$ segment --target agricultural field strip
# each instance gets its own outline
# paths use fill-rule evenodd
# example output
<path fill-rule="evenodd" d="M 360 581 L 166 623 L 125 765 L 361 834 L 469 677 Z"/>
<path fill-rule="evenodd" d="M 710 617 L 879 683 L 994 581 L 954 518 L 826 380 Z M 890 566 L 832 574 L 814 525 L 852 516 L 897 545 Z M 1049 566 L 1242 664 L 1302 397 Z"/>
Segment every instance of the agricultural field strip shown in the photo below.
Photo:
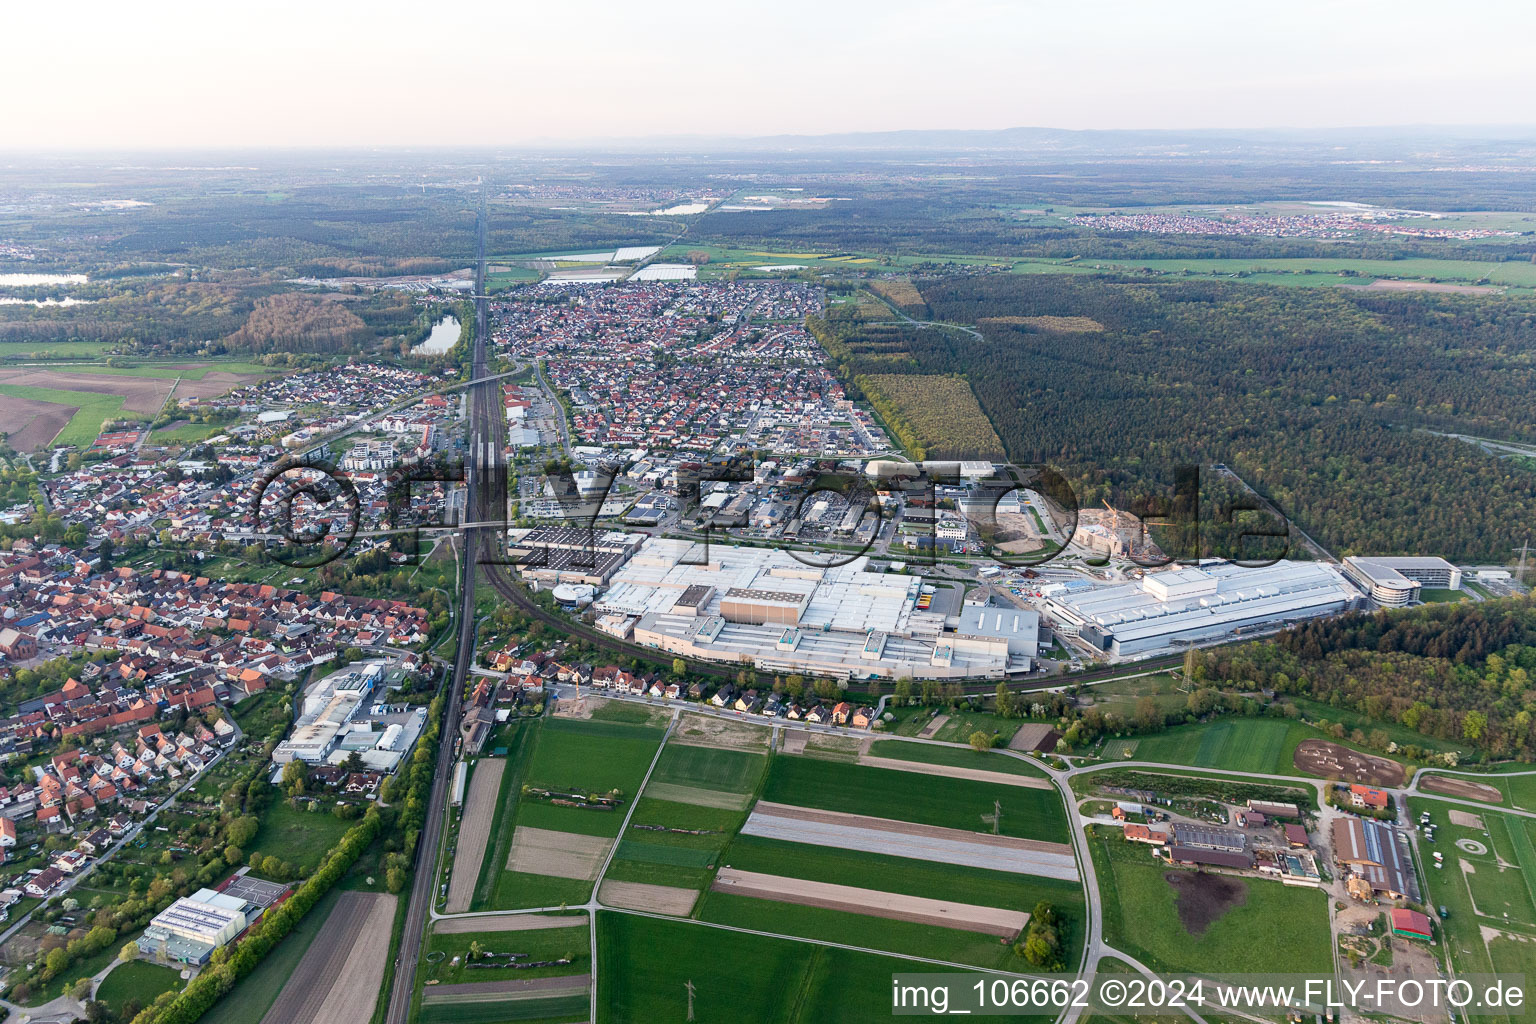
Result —
<path fill-rule="evenodd" d="M 392 936 L 392 924 L 395 914 L 396 896 L 383 894 L 373 894 L 373 899 L 361 931 L 351 948 L 339 974 L 330 981 L 329 992 L 315 1014 L 314 1024 L 369 1024 L 378 998 Z"/>
<path fill-rule="evenodd" d="M 518 825 L 515 831 L 506 869 L 510 871 L 587 881 L 592 881 L 597 878 L 607 853 L 616 840 L 608 837 L 593 836 Z"/>
<path fill-rule="evenodd" d="M 422 1006 L 479 1002 L 510 1001 L 573 994 L 585 994 L 591 986 L 591 974 L 528 979 L 516 979 L 437 986 L 422 995 Z"/>
<path fill-rule="evenodd" d="M 377 920 L 375 912 L 386 901 L 392 907 L 392 901 L 381 894 L 348 892 L 341 895 L 318 935 L 272 1005 L 262 1019 L 260 1024 L 323 1024 L 318 1012 L 328 1002 L 333 989 L 352 988 L 354 984 L 341 984 L 343 970 L 350 965 L 352 952 L 369 925 Z M 368 1002 L 364 1022 L 372 1015 L 373 1003 Z M 381 973 L 384 954 L 382 949 L 376 958 Z M 385 918 L 382 930 L 388 941 L 389 923 Z M 373 990 L 375 997 L 379 986 L 377 978 Z"/>
<path fill-rule="evenodd" d="M 1011 938 L 1021 933 L 1029 921 L 1027 913 L 934 899 L 896 894 L 870 889 L 760 873 L 723 867 L 711 887 L 714 891 L 909 922 L 929 924 Z"/>
<path fill-rule="evenodd" d="M 469 910 L 480 872 L 492 826 L 496 817 L 496 808 L 506 761 L 499 758 L 481 758 L 476 765 L 462 813 L 461 824 L 446 905 L 446 913 L 461 913 Z"/>
<path fill-rule="evenodd" d="M 527 931 L 566 928 L 576 926 L 582 923 L 583 918 L 567 916 L 549 916 L 527 913 L 514 916 L 479 916 L 440 918 L 433 924 L 433 932 L 440 935 Z"/>
<path fill-rule="evenodd" d="M 652 781 L 644 793 L 649 798 L 718 809 L 742 811 L 746 810 L 753 800 L 750 794 L 739 794 L 685 784 Z"/>
<path fill-rule="evenodd" d="M 597 900 L 606 907 L 637 910 L 683 917 L 690 915 L 699 894 L 695 889 L 648 883 L 618 881 L 609 879 L 604 881 L 599 889 Z"/>
<path fill-rule="evenodd" d="M 831 847 L 1075 881 L 1080 878 L 1071 845 L 957 830 L 833 811 L 822 811 L 760 801 L 741 830 L 742 834 Z"/>
<path fill-rule="evenodd" d="M 857 762 L 862 765 L 921 774 L 1037 789 L 1050 790 L 1055 788 L 1050 779 L 986 770 L 868 755 L 862 755 Z"/>

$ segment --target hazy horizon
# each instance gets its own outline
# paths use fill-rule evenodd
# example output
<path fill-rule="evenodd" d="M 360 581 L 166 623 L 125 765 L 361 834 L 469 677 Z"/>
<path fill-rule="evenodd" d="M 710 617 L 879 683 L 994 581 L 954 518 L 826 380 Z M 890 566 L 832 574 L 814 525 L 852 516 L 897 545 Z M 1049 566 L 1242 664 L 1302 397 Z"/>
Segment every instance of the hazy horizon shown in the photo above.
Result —
<path fill-rule="evenodd" d="M 1091 21 L 1055 6 L 967 0 L 940 8 L 911 2 L 821 4 L 791 0 L 769 7 L 729 10 L 691 0 L 660 10 L 629 4 L 502 5 L 473 0 L 442 13 L 403 3 L 303 5 L 284 0 L 251 15 L 168 0 L 143 7 L 85 3 L 65 23 L 35 4 L 14 10 L 13 80 L 33 85 L 0 97 L 3 150 L 524 147 L 648 139 L 745 138 L 916 130 L 997 130 L 1035 124 L 1067 130 L 1312 130 L 1378 127 L 1529 125 L 1536 70 L 1527 54 L 1536 11 L 1476 0 L 1448 20 L 1439 5 L 1367 3 L 1345 8 L 1310 0 L 1278 12 L 1241 10 L 1203 0 L 1157 9 L 1115 0 L 1096 6 Z"/>

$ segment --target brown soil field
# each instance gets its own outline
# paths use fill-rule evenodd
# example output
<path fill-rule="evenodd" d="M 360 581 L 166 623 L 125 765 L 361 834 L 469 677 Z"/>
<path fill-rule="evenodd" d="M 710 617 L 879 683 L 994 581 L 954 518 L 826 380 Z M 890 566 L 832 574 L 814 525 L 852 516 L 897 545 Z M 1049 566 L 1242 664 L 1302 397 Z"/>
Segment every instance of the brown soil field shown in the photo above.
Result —
<path fill-rule="evenodd" d="M 1084 333 L 1101 332 L 1105 329 L 1102 324 L 1088 317 L 1074 316 L 1011 316 L 983 318 L 978 323 L 1011 326 L 1029 326 L 1040 330 L 1053 331 L 1059 333 Z"/>
<path fill-rule="evenodd" d="M 210 371 L 198 379 L 182 379 L 176 384 L 173 397 L 178 401 L 189 398 L 205 399 L 215 397 L 229 391 L 263 379 L 263 375 L 234 373 L 226 371 Z"/>
<path fill-rule="evenodd" d="M 462 913 L 469 910 L 481 868 L 496 810 L 506 760 L 497 758 L 482 758 L 476 763 L 463 809 L 459 834 L 446 905 L 446 913 Z"/>
<path fill-rule="evenodd" d="M 1005 772 L 949 766 L 874 756 L 864 756 L 859 759 L 860 764 L 912 773 L 963 779 L 1028 788 L 1051 790 L 1055 787 L 1048 779 L 1018 775 Z"/>
<path fill-rule="evenodd" d="M 1028 922 L 1028 913 L 890 893 L 874 890 L 751 872 L 725 867 L 719 871 L 712 887 L 714 891 L 800 905 L 819 907 L 876 917 L 984 933 L 1010 939 L 1021 933 Z"/>
<path fill-rule="evenodd" d="M 159 413 L 177 382 L 173 379 L 167 379 L 72 372 L 50 369 L 16 369 L 12 370 L 0 370 L 0 383 L 12 385 L 123 396 L 122 411 L 151 415 Z"/>
<path fill-rule="evenodd" d="M 933 737 L 949 720 L 949 716 L 945 714 L 941 714 L 934 717 L 917 735 L 919 739 L 928 739 Z"/>
<path fill-rule="evenodd" d="M 1420 782 L 1419 788 L 1425 792 L 1434 793 L 1491 803 L 1504 803 L 1503 793 L 1491 785 L 1466 779 L 1432 774 L 1426 774 Z"/>
<path fill-rule="evenodd" d="M 1475 829 L 1481 832 L 1486 828 L 1481 816 L 1473 813 L 1456 809 L 1452 809 L 1448 812 L 1451 823 L 1456 826 Z"/>
<path fill-rule="evenodd" d="M 0 395 L 0 433 L 5 436 L 10 447 L 19 452 L 27 452 L 50 443 L 71 419 L 78 407 L 4 395 Z"/>
<path fill-rule="evenodd" d="M 604 881 L 599 890 L 599 900 L 608 906 L 681 917 L 689 916 L 699 894 L 694 889 L 643 883 L 612 881 Z"/>
<path fill-rule="evenodd" d="M 787 729 L 782 732 L 782 741 L 781 748 L 784 753 L 793 754 L 802 754 L 805 750 L 808 734 L 802 730 L 794 729 Z"/>
<path fill-rule="evenodd" d="M 669 742 L 687 745 L 761 751 L 767 749 L 771 734 L 768 728 L 752 726 L 706 715 L 684 713 Z"/>
<path fill-rule="evenodd" d="M 1444 293 L 1457 293 L 1486 294 L 1503 292 L 1502 288 L 1494 286 L 1464 285 L 1402 280 L 1378 280 L 1364 286 L 1347 286 L 1368 290 L 1421 291 Z"/>
<path fill-rule="evenodd" d="M 1322 778 L 1337 778 L 1345 781 L 1387 787 L 1399 787 L 1405 779 L 1405 771 L 1400 763 L 1358 752 L 1325 740 L 1307 739 L 1298 745 L 1293 758 L 1294 766 L 1305 773 Z"/>
<path fill-rule="evenodd" d="M 1046 752 L 1053 750 L 1060 735 L 1053 726 L 1047 723 L 1026 723 L 1021 726 L 1008 743 L 1008 749 L 1017 751 L 1028 752 L 1039 750 Z"/>
<path fill-rule="evenodd" d="M 1247 902 L 1247 888 L 1241 881 L 1218 874 L 1183 870 L 1166 872 L 1165 879 L 1176 891 L 1176 909 L 1182 926 L 1190 936 L 1200 936 L 1217 920 L 1230 910 Z"/>
<path fill-rule="evenodd" d="M 342 893 L 318 935 L 260 1024 L 369 1024 L 380 989 L 391 936 L 396 896 L 361 892 Z"/>
<path fill-rule="evenodd" d="M 503 915 L 453 919 L 439 919 L 432 928 L 436 934 L 466 934 L 542 930 L 580 926 L 585 923 L 585 915 L 554 916 L 538 914 L 501 914 Z"/>
<path fill-rule="evenodd" d="M 518 827 L 515 832 L 506 870 L 588 881 L 595 880 L 612 839 L 527 827 Z"/>

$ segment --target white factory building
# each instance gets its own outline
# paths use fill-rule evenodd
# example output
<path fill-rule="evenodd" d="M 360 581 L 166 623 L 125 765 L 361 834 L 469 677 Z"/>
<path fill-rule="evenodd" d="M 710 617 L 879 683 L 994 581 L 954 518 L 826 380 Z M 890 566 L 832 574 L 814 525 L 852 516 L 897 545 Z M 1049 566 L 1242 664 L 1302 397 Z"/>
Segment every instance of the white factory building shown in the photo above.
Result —
<path fill-rule="evenodd" d="M 150 957 L 195 965 L 205 964 L 214 950 L 230 942 L 246 929 L 250 921 L 248 915 L 257 909 L 242 899 L 204 888 L 187 897 L 179 899 L 153 918 L 137 941 L 140 951 Z"/>
<path fill-rule="evenodd" d="M 1336 567 L 1325 563 L 1280 561 L 1268 567 L 1254 568 L 1219 562 L 1149 573 L 1139 582 L 1061 590 L 1046 597 L 1047 612 L 1064 636 L 1077 636 L 1083 643 L 1117 658 L 1146 657 L 1345 610 L 1359 601 L 1359 595 Z"/>
<path fill-rule="evenodd" d="M 750 664 L 764 671 L 817 674 L 850 679 L 980 677 L 995 678 L 1031 667 L 1038 639 L 1038 614 L 1029 610 L 967 608 L 959 631 L 946 632 L 944 615 L 916 608 L 923 586 L 919 577 L 870 572 L 866 556 L 832 568 L 806 565 L 785 551 L 651 538 L 613 575 L 608 590 L 593 603 L 602 629 L 686 658 Z"/>
<path fill-rule="evenodd" d="M 1349 556 L 1344 559 L 1344 574 L 1369 595 L 1373 601 L 1384 607 L 1400 607 L 1419 600 L 1421 588 L 1460 590 L 1462 581 L 1461 570 L 1444 559 L 1436 557 L 1377 557 Z"/>
<path fill-rule="evenodd" d="M 275 748 L 271 759 L 277 767 L 298 759 L 309 764 L 340 764 L 356 751 L 370 770 L 393 771 L 424 728 L 426 708 L 391 709 L 387 706 L 370 702 L 384 691 L 386 661 L 368 661 L 351 666 L 312 683 L 304 693 L 300 714 L 291 734 Z"/>

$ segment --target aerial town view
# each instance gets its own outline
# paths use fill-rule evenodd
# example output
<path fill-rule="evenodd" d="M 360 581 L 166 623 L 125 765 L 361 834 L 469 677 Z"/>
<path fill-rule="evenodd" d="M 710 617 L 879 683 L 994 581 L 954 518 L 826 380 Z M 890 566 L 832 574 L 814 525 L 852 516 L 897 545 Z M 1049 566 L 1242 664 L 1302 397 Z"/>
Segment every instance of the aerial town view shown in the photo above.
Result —
<path fill-rule="evenodd" d="M 1168 7 L 959 4 L 617 5 L 273 5 L 258 12 L 88 2 L 69 14 L 19 7 L 0 127 L 0 1021 L 39 1024 L 850 1024 L 900 1017 L 1023 1017 L 1052 1024 L 1515 1024 L 1536 1019 L 1536 455 L 1536 135 L 1532 13 L 1479 0 L 1458 11 L 1303 3 L 1281 15 L 1185 0 Z"/>

